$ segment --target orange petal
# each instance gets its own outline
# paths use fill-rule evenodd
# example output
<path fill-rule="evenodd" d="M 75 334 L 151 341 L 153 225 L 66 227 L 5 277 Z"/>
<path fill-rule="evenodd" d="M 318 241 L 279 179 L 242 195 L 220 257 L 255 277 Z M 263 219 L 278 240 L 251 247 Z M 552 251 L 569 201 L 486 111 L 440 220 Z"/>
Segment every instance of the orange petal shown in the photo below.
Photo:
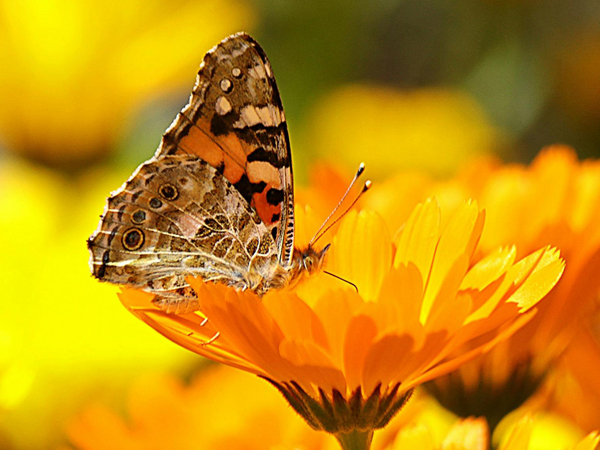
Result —
<path fill-rule="evenodd" d="M 344 370 L 350 391 L 352 391 L 361 385 L 365 363 L 365 359 L 377 334 L 377 327 L 371 318 L 364 316 L 359 316 L 352 319 L 348 327 L 344 344 Z"/>

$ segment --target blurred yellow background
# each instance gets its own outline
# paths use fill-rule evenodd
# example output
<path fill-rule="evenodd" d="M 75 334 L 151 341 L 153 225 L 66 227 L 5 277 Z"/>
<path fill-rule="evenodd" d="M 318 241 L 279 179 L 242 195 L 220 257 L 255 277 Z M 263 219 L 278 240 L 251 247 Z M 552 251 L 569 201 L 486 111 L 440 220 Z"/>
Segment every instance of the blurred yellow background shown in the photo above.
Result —
<path fill-rule="evenodd" d="M 83 406 L 99 399 L 119 411 L 124 410 L 125 392 L 141 374 L 159 370 L 187 380 L 204 362 L 169 342 L 128 314 L 116 299 L 117 288 L 97 283 L 89 274 L 85 241 L 95 228 L 107 195 L 124 181 L 138 164 L 151 157 L 163 132 L 186 101 L 204 53 L 228 34 L 243 30 L 253 35 L 267 52 L 275 72 L 288 118 L 298 184 L 305 183 L 315 162 L 328 159 L 348 168 L 348 178 L 362 160 L 375 182 L 403 169 L 418 169 L 440 177 L 452 175 L 464 163 L 480 155 L 497 155 L 507 161 L 529 162 L 543 146 L 559 142 L 574 146 L 581 157 L 600 156 L 600 5 L 594 0 L 555 2 L 548 0 L 407 0 L 334 0 L 330 1 L 282 0 L 0 0 L 0 281 L 0 449 L 54 449 L 66 443 L 65 427 Z"/>

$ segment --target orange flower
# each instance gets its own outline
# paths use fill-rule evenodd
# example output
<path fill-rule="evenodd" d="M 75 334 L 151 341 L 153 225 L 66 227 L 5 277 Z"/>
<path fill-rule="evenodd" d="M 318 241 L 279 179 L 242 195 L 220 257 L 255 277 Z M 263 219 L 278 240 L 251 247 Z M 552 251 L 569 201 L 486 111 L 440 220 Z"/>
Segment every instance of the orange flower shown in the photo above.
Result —
<path fill-rule="evenodd" d="M 255 15 L 245 0 L 181 0 L 174 4 L 170 1 L 108 0 L 102 2 L 46 0 L 41 2 L 36 0 L 0 0 L 0 67 L 0 137 L 4 149 L 55 166 L 60 166 L 70 171 L 106 156 L 120 142 L 133 116 L 151 101 L 183 88 L 187 92 L 204 52 L 221 37 L 238 29 L 251 27 Z M 204 20 L 218 15 L 219 20 Z"/>
<path fill-rule="evenodd" d="M 198 296 L 201 311 L 181 315 L 167 314 L 151 304 L 152 294 L 125 288 L 119 298 L 131 312 L 173 341 L 198 354 L 261 376 L 278 388 L 296 411 L 314 428 L 334 434 L 343 447 L 360 441 L 366 449 L 375 429 L 383 427 L 405 403 L 415 386 L 453 370 L 507 337 L 532 317 L 531 309 L 553 286 L 561 276 L 564 266 L 556 250 L 549 248 L 541 249 L 517 262 L 515 248 L 499 248 L 478 261 L 472 259 L 483 228 L 484 215 L 473 201 L 462 205 L 442 228 L 440 207 L 429 199 L 415 209 L 395 239 L 391 239 L 383 221 L 373 212 L 350 213 L 344 219 L 333 240 L 326 264 L 327 270 L 355 284 L 359 292 L 324 273 L 310 277 L 294 289 L 269 292 L 261 299 L 251 292 L 238 291 L 221 284 L 206 283 L 199 279 L 189 279 Z M 465 343 L 476 339 L 477 344 L 462 352 Z"/>
<path fill-rule="evenodd" d="M 544 150 L 529 167 L 517 165 L 501 166 L 487 163 L 476 170 L 470 170 L 451 183 L 452 192 L 462 191 L 464 196 L 476 198 L 487 209 L 487 226 L 482 236 L 480 247 L 484 253 L 500 245 L 515 243 L 520 256 L 547 244 L 557 246 L 568 264 L 561 281 L 540 306 L 537 316 L 510 339 L 497 346 L 494 351 L 467 365 L 462 366 L 459 371 L 435 382 L 430 388 L 444 405 L 461 415 L 486 415 L 492 426 L 530 397 L 542 381 L 547 371 L 571 341 L 574 334 L 589 315 L 600 287 L 597 271 L 600 254 L 600 163 L 592 161 L 579 163 L 573 151 L 565 147 L 556 146 Z"/>
<path fill-rule="evenodd" d="M 551 373 L 532 405 L 526 405 L 531 409 L 543 407 L 568 417 L 580 427 L 588 432 L 600 428 L 600 379 L 597 375 L 600 371 L 600 344 L 591 327 L 582 327 L 581 332 L 577 334 L 561 359 L 559 364 Z"/>
<path fill-rule="evenodd" d="M 281 401 L 277 392 L 264 383 L 243 373 L 222 365 L 210 367 L 199 372 L 187 383 L 167 374 L 145 374 L 136 381 L 129 392 L 126 404 L 127 419 L 99 401 L 94 401 L 68 423 L 66 433 L 69 443 L 77 449 L 98 450 L 109 448 L 134 450 L 169 449 L 184 450 L 188 449 L 283 450 L 334 450 L 337 445 L 332 437 L 309 428 Z M 420 402 L 412 402 L 408 410 L 391 422 L 389 427 L 374 440 L 373 448 L 379 450 L 398 450 L 410 448 L 425 450 L 488 450 L 489 434 L 484 418 L 457 420 L 453 418 L 440 416 L 441 410 L 424 397 Z M 506 429 L 499 446 L 500 450 L 522 450 L 528 448 L 544 448 L 592 450 L 599 440 L 597 433 L 591 433 L 586 437 L 567 422 L 548 416 L 533 416 L 527 415 Z"/>
<path fill-rule="evenodd" d="M 340 162 L 363 160 L 372 174 L 380 175 L 392 173 L 400 167 L 411 167 L 439 174 L 451 173 L 467 160 L 477 155 L 487 154 L 502 147 L 502 135 L 492 125 L 475 99 L 465 92 L 446 88 L 431 88 L 404 90 L 372 84 L 347 84 L 331 91 L 318 102 L 308 124 L 307 130 L 299 143 L 314 155 L 326 155 Z"/>
<path fill-rule="evenodd" d="M 70 443 L 77 448 L 89 450 L 102 450 L 108 448 L 133 450 L 170 449 L 184 450 L 188 449 L 217 450 L 227 449 L 246 450 L 332 450 L 338 447 L 334 437 L 310 429 L 281 399 L 279 393 L 257 378 L 223 365 L 212 365 L 196 373 L 188 384 L 172 375 L 157 373 L 146 373 L 136 380 L 128 393 L 126 401 L 126 418 L 106 405 L 99 399 L 93 401 L 68 422 L 65 432 Z M 422 397 L 413 401 L 403 414 L 392 421 L 387 433 L 381 433 L 372 445 L 379 450 L 388 449 L 398 430 L 417 421 L 438 427 L 428 416 L 436 414 L 436 409 L 430 399 Z"/>

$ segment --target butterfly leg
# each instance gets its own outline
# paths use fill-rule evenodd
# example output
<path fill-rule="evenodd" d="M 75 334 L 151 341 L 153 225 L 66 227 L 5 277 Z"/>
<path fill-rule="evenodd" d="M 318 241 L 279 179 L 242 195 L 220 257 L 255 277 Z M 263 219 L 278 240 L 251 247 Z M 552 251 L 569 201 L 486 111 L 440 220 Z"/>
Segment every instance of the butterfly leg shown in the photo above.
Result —
<path fill-rule="evenodd" d="M 220 335 L 220 332 L 217 332 L 217 333 L 207 341 L 201 343 L 200 345 L 203 346 L 207 346 L 214 342 Z"/>

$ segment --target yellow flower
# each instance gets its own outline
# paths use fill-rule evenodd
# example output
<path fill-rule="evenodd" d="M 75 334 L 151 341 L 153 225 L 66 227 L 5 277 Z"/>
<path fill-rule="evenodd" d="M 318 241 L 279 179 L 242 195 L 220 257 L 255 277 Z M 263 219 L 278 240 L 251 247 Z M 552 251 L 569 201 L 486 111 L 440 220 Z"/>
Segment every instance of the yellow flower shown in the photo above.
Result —
<path fill-rule="evenodd" d="M 539 415 L 533 416 L 528 413 L 507 429 L 498 446 L 498 450 L 591 450 L 595 450 L 600 442 L 600 437 L 598 432 L 592 432 L 585 437 L 577 436 L 577 432 L 571 429 L 571 424 L 559 418 L 546 415 Z"/>
<path fill-rule="evenodd" d="M 464 92 L 446 89 L 424 89 L 405 92 L 392 88 L 373 85 L 348 85 L 333 91 L 317 105 L 307 132 L 306 142 L 299 141 L 311 155 L 329 155 L 339 161 L 346 162 L 364 160 L 371 174 L 377 176 L 388 175 L 402 167 L 416 168 L 439 174 L 453 173 L 461 164 L 477 155 L 491 153 L 499 147 L 500 134 L 489 122 L 479 105 Z"/>
<path fill-rule="evenodd" d="M 543 248 L 517 262 L 515 249 L 510 247 L 497 249 L 478 261 L 472 260 L 483 228 L 484 215 L 472 201 L 461 206 L 442 229 L 440 207 L 431 199 L 416 207 L 402 230 L 392 240 L 381 217 L 372 212 L 348 213 L 333 239 L 326 265 L 327 270 L 356 284 L 358 291 L 323 273 L 308 278 L 295 289 L 269 292 L 261 299 L 251 292 L 236 290 L 221 284 L 205 283 L 199 279 L 189 279 L 198 296 L 200 311 L 181 315 L 167 314 L 151 304 L 152 294 L 125 288 L 119 298 L 131 312 L 173 341 L 198 354 L 261 376 L 278 388 L 296 411 L 314 428 L 334 434 L 343 446 L 356 439 L 369 443 L 375 429 L 384 427 L 409 397 L 415 386 L 451 371 L 508 336 L 531 318 L 531 309 L 552 287 L 560 277 L 564 266 L 555 249 Z M 479 342 L 463 352 L 464 344 L 475 339 Z"/>
<path fill-rule="evenodd" d="M 251 12 L 243 0 L 183 0 L 175 3 L 162 0 L 147 1 L 137 0 L 91 2 L 84 0 L 63 1 L 59 0 L 1 0 L 0 15 L 3 25 L 0 29 L 0 111 L 0 140 L 8 149 L 51 164 L 69 166 L 84 163 L 104 155 L 112 149 L 128 124 L 127 119 L 152 96 L 163 95 L 168 91 L 182 87 L 191 88 L 190 81 L 205 51 L 225 35 L 251 25 L 253 21 Z M 219 16 L 219 20 L 206 19 Z"/>
<path fill-rule="evenodd" d="M 105 393 L 112 394 L 120 390 L 127 380 L 144 368 L 174 368 L 189 363 L 187 354 L 149 331 L 131 326 L 131 320 L 117 313 L 123 309 L 116 299 L 109 301 L 116 288 L 96 282 L 89 274 L 87 249 L 82 244 L 97 221 L 97 214 L 105 202 L 105 194 L 127 174 L 96 171 L 78 179 L 62 177 L 51 171 L 5 159 L 0 166 L 0 269 L 2 280 L 2 292 L 0 322 L 0 434 L 4 434 L 11 445 L 0 443 L 0 448 L 41 448 L 53 446 L 59 438 L 64 418 L 70 416 L 88 393 L 100 384 Z M 86 316 L 93 316 L 93 321 L 81 320 Z"/>
<path fill-rule="evenodd" d="M 437 436 L 437 433 L 425 424 L 417 423 L 400 430 L 392 444 L 386 450 L 418 449 L 423 450 L 489 450 L 489 433 L 487 425 L 483 418 L 468 418 L 463 420 L 456 421 L 442 437 Z M 584 437 L 572 437 L 556 440 L 557 435 L 548 429 L 543 429 L 546 425 L 542 419 L 525 416 L 511 427 L 500 444 L 494 447 L 500 450 L 594 450 L 600 442 L 600 438 L 597 432 L 593 432 Z M 554 420 L 551 424 L 555 427 L 568 427 L 568 424 Z M 549 435 L 553 437 L 554 441 L 548 440 Z"/>
<path fill-rule="evenodd" d="M 471 170 L 449 184 L 452 194 L 445 198 L 453 199 L 461 196 L 476 198 L 486 209 L 488 226 L 482 235 L 480 248 L 485 252 L 499 245 L 515 243 L 520 256 L 541 246 L 550 245 L 558 247 L 567 264 L 567 270 L 557 286 L 540 305 L 539 312 L 532 321 L 488 354 L 469 364 L 462 366 L 460 370 L 444 379 L 437 379 L 431 388 L 443 404 L 461 415 L 486 415 L 492 426 L 530 397 L 556 359 L 569 344 L 574 334 L 588 318 L 600 288 L 600 279 L 597 274 L 600 249 L 600 163 L 593 161 L 579 162 L 571 149 L 558 146 L 544 150 L 529 167 L 519 165 L 497 166 L 487 163 L 476 170 Z"/>

